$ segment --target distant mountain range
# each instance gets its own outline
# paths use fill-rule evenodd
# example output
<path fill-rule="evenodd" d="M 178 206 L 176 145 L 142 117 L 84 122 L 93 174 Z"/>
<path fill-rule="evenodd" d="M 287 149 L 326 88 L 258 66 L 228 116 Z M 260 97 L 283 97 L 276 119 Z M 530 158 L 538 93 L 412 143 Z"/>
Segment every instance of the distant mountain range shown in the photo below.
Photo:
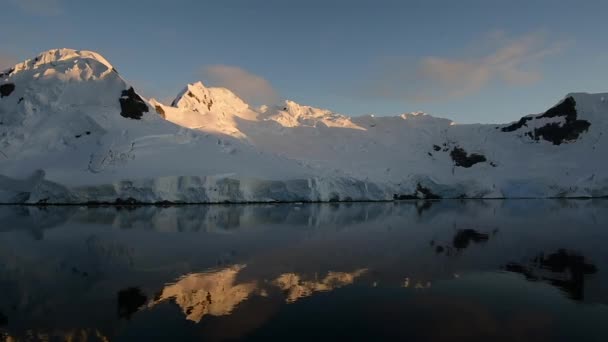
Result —
<path fill-rule="evenodd" d="M 605 160 L 608 144 L 603 134 L 608 131 L 608 94 L 571 93 L 544 113 L 523 117 L 515 123 L 493 125 L 461 124 L 422 113 L 410 113 L 392 117 L 351 117 L 289 101 L 273 106 L 252 107 L 226 88 L 207 87 L 200 82 L 188 84 L 170 105 L 142 98 L 134 87 L 126 82 L 108 61 L 95 52 L 64 49 L 47 51 L 0 73 L 0 203 L 62 203 L 182 203 L 338 201 L 453 198 L 608 197 L 608 164 Z"/>

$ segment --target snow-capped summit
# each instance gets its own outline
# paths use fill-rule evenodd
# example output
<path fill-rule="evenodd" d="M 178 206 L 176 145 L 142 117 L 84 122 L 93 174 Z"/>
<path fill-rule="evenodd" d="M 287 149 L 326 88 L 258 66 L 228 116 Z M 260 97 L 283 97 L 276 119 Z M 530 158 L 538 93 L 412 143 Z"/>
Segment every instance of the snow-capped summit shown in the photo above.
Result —
<path fill-rule="evenodd" d="M 572 93 L 543 113 L 525 116 L 513 123 L 492 125 L 466 125 L 418 112 L 388 117 L 366 116 L 352 117 L 286 100 L 282 105 L 253 108 L 228 89 L 206 86 L 200 82 L 188 84 L 170 105 L 142 98 L 101 55 L 88 51 L 59 49 L 45 52 L 0 74 L 0 202 L 34 203 L 127 202 L 204 202 L 381 200 L 419 198 L 576 197 L 608 196 L 608 165 L 604 158 L 608 148 L 608 94 Z"/>
<path fill-rule="evenodd" d="M 108 72 L 113 70 L 113 66 L 103 57 L 95 52 L 83 50 L 82 51 L 64 48 L 62 49 L 54 49 L 46 51 L 31 59 L 25 61 L 16 65 L 12 68 L 12 72 L 18 72 L 36 69 L 51 65 L 57 73 L 65 73 L 74 78 L 80 70 L 80 75 L 82 79 L 94 78 L 100 78 Z"/>
<path fill-rule="evenodd" d="M 225 88 L 217 87 L 207 87 L 201 82 L 196 82 L 185 87 L 172 102 L 171 106 L 165 105 L 155 100 L 151 100 L 151 102 L 158 112 L 169 121 L 185 127 L 197 129 L 203 131 L 222 134 L 245 139 L 245 135 L 238 129 L 238 120 L 256 120 L 258 115 L 256 111 L 250 108 L 248 104 L 231 91 Z"/>
<path fill-rule="evenodd" d="M 200 202 L 234 200 L 237 189 L 231 188 L 209 192 L 200 187 L 202 183 L 213 184 L 212 176 L 240 173 L 235 168 L 246 160 L 250 165 L 246 177 L 261 177 L 273 170 L 275 175 L 290 174 L 303 176 L 306 170 L 295 162 L 260 153 L 249 146 L 220 136 L 212 137 L 180 126 L 163 119 L 161 107 L 153 106 L 139 95 L 132 85 L 127 83 L 103 57 L 93 52 L 60 49 L 45 52 L 16 66 L 0 75 L 0 202 L 47 202 L 114 201 L 120 199 L 135 198 L 140 201 L 195 201 Z M 141 192 L 133 183 L 142 182 L 155 190 Z M 216 98 L 226 93 L 219 90 L 211 93 Z M 244 202 L 248 196 L 240 192 L 237 196 Z M 219 181 L 226 176 L 218 176 Z"/>
<path fill-rule="evenodd" d="M 314 126 L 319 123 L 329 127 L 343 127 L 347 128 L 360 129 L 357 125 L 353 124 L 350 117 L 338 114 L 326 109 L 317 108 L 310 106 L 302 105 L 290 100 L 286 100 L 282 106 L 277 106 L 269 108 L 264 114 L 266 120 L 271 120 L 276 122 L 285 127 L 310 126 Z"/>
<path fill-rule="evenodd" d="M 11 91 L 3 91 L 2 97 L 6 98 L 0 104 L 0 111 L 8 114 L 7 121 L 22 121 L 27 117 L 31 119 L 41 118 L 53 111 L 73 111 L 77 108 L 84 109 L 88 107 L 97 106 L 108 108 L 99 115 L 109 114 L 112 107 L 118 107 L 122 116 L 128 118 L 141 118 L 143 114 L 148 112 L 147 104 L 126 81 L 124 81 L 110 63 L 100 55 L 94 52 L 69 49 L 55 49 L 44 52 L 33 58 L 20 63 L 0 74 L 3 89 Z M 99 118 L 99 122 L 103 127 L 105 119 Z"/>

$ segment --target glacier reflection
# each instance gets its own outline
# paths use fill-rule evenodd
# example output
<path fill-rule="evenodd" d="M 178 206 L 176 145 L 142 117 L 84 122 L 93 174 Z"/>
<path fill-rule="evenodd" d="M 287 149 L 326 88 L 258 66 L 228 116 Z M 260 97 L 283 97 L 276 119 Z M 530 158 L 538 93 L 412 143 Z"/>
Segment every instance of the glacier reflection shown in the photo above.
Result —
<path fill-rule="evenodd" d="M 592 319 L 608 312 L 608 251 L 602 246 L 608 239 L 608 201 L 602 200 L 497 200 L 377 203 L 189 206 L 171 207 L 0 207 L 0 308 L 0 336 L 34 340 L 71 339 L 109 340 L 158 336 L 217 340 L 262 337 L 272 334 L 282 336 L 298 316 L 314 328 L 302 336 L 313 337 L 315 329 L 330 329 L 321 323 L 337 315 L 356 323 L 353 334 L 366 326 L 371 331 L 379 327 L 372 315 L 394 317 L 394 324 L 381 329 L 398 337 L 406 330 L 423 339 L 438 339 L 430 333 L 457 323 L 465 316 L 452 315 L 448 303 L 477 317 L 493 317 L 491 332 L 476 326 L 466 334 L 504 333 L 507 322 L 512 331 L 519 320 L 503 317 L 505 308 L 534 306 L 537 311 L 548 303 L 536 298 L 551 298 L 551 310 L 564 310 L 562 316 L 552 313 L 538 322 L 558 322 L 575 313 L 591 322 L 568 328 L 567 324 L 547 323 L 553 329 L 592 329 L 594 336 L 603 331 Z M 504 297 L 508 306 L 495 299 Z M 365 313 L 366 321 L 356 321 Z"/>

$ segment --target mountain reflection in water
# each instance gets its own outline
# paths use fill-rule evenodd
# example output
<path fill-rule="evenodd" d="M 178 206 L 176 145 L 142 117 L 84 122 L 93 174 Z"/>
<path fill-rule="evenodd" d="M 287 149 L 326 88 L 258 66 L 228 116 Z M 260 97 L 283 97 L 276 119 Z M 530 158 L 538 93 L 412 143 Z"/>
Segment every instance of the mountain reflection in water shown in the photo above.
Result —
<path fill-rule="evenodd" d="M 581 337 L 591 340 L 608 340 L 608 330 L 603 323 L 608 314 L 608 251 L 603 246 L 608 239 L 608 200 L 548 200 L 468 201 L 323 204 L 225 205 L 163 207 L 0 207 L 0 317 L 0 338 L 19 340 L 157 340 L 289 339 L 383 339 L 406 338 L 421 340 L 570 340 Z"/>

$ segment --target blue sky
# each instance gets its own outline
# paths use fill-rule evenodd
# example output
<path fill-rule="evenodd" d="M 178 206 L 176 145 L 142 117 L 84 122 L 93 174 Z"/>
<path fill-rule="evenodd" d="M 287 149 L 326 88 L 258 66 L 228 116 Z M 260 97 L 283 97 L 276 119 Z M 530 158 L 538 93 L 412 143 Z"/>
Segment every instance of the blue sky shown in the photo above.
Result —
<path fill-rule="evenodd" d="M 171 1 L 149 0 L 96 1 L 68 0 L 0 0 L 3 15 L 0 24 L 0 67 L 31 57 L 44 50 L 60 47 L 93 50 L 102 54 L 147 97 L 170 99 L 189 82 L 201 80 L 206 84 L 228 86 L 253 103 L 273 102 L 284 98 L 350 115 L 370 114 L 391 115 L 418 110 L 464 123 L 512 121 L 523 115 L 543 111 L 571 91 L 608 92 L 608 1 L 465 1 L 455 1 L 273 0 Z"/>

